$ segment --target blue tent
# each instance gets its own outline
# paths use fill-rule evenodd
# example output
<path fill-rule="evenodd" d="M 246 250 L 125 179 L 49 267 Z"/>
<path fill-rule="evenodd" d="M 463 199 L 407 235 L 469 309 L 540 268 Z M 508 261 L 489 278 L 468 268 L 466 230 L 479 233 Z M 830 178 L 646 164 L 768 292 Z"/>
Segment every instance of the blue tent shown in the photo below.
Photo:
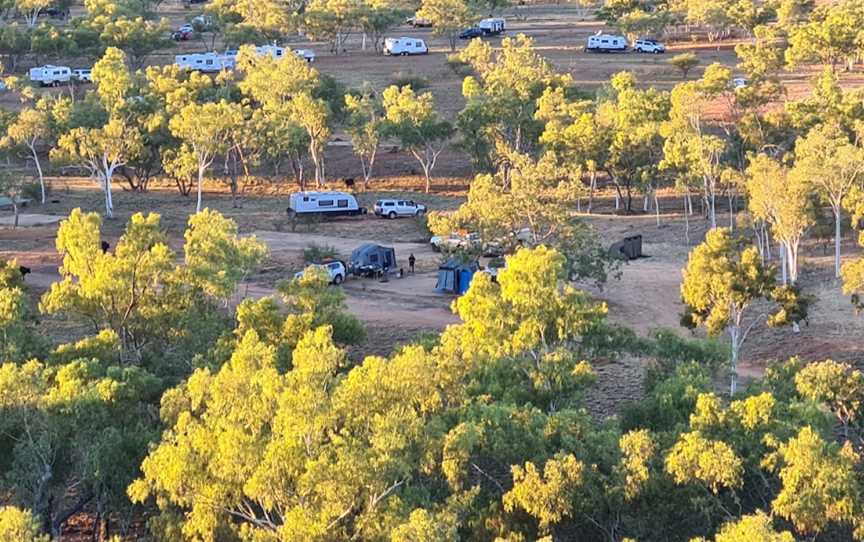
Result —
<path fill-rule="evenodd" d="M 455 259 L 450 259 L 439 266 L 438 277 L 435 290 L 439 292 L 447 292 L 461 295 L 465 293 L 468 289 L 475 273 L 480 269 L 476 262 L 466 263 L 460 262 Z"/>

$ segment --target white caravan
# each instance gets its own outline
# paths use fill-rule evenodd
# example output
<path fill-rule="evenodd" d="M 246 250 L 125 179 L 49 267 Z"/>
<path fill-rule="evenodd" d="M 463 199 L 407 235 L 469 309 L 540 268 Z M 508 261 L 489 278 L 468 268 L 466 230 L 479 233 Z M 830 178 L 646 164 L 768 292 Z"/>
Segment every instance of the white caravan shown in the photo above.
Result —
<path fill-rule="evenodd" d="M 256 53 L 258 56 L 268 54 L 274 58 L 279 59 L 284 57 L 286 49 L 274 45 L 256 46 Z M 315 58 L 315 54 L 313 50 L 309 49 L 296 49 L 292 51 L 299 57 L 310 63 L 314 62 Z M 229 49 L 225 51 L 225 56 L 234 59 L 238 56 L 239 49 Z"/>
<path fill-rule="evenodd" d="M 195 53 L 175 56 L 175 64 L 180 67 L 195 71 L 206 72 L 216 72 L 233 69 L 235 65 L 235 59 L 232 57 L 212 52 L 205 53 Z"/>
<path fill-rule="evenodd" d="M 43 86 L 57 86 L 62 83 L 67 83 L 71 80 L 72 72 L 69 67 L 61 66 L 46 65 L 41 67 L 31 68 L 29 73 L 29 77 L 31 81 L 40 83 Z"/>
<path fill-rule="evenodd" d="M 349 193 L 333 191 L 323 192 L 308 191 L 292 193 L 289 199 L 289 207 L 287 211 L 289 215 L 322 215 L 326 216 L 357 215 L 366 214 L 367 210 L 359 206 L 355 197 Z"/>
<path fill-rule="evenodd" d="M 428 48 L 422 39 L 403 37 L 399 38 L 386 38 L 384 44 L 384 54 L 392 56 L 419 55 L 428 53 Z"/>
<path fill-rule="evenodd" d="M 506 29 L 506 24 L 504 18 L 488 18 L 480 21 L 477 26 L 483 33 L 485 35 L 497 35 L 503 33 Z"/>
<path fill-rule="evenodd" d="M 586 51 L 597 52 L 605 52 L 624 51 L 627 49 L 627 39 L 621 36 L 607 35 L 599 33 L 589 37 L 586 47 Z"/>

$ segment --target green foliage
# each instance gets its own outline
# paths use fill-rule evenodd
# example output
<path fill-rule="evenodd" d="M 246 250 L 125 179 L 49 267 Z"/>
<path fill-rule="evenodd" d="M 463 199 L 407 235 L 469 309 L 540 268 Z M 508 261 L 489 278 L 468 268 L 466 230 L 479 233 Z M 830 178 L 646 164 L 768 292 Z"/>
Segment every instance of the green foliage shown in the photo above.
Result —
<path fill-rule="evenodd" d="M 680 71 L 683 79 L 687 78 L 688 74 L 693 68 L 699 64 L 699 58 L 693 53 L 681 53 L 669 59 L 669 64 L 670 64 Z"/>
<path fill-rule="evenodd" d="M 797 436 L 778 446 L 776 454 L 766 457 L 765 466 L 778 470 L 782 484 L 782 488 L 772 503 L 772 509 L 780 516 L 792 522 L 800 532 L 815 535 L 823 531 L 830 522 L 849 523 L 855 530 L 856 539 L 864 535 L 862 521 L 862 508 L 864 504 L 861 482 L 855 474 L 860 457 L 848 442 L 843 446 L 823 440 L 810 426 L 801 428 Z"/>
<path fill-rule="evenodd" d="M 400 88 L 407 86 L 416 92 L 429 87 L 429 82 L 427 78 L 410 71 L 398 71 L 393 74 L 390 79 L 387 86 L 395 86 Z"/>
<path fill-rule="evenodd" d="M 774 293 L 775 269 L 764 266 L 755 246 L 745 247 L 743 241 L 735 238 L 728 229 L 721 228 L 708 232 L 705 241 L 691 252 L 681 286 L 682 299 L 685 305 L 685 312 L 682 316 L 682 325 L 689 327 L 704 326 L 710 336 L 715 336 L 725 332 L 729 335 L 731 346 L 731 395 L 735 393 L 735 381 L 738 353 L 754 323 L 745 321 L 745 315 L 751 304 L 761 299 L 770 299 Z M 779 309 L 789 317 L 780 318 L 777 312 L 769 322 L 778 326 L 792 323 L 795 316 L 807 312 L 796 309 L 797 300 L 793 292 L 783 292 L 787 298 Z"/>
<path fill-rule="evenodd" d="M 789 531 L 778 531 L 774 529 L 771 518 L 760 510 L 755 514 L 743 516 L 740 520 L 725 524 L 715 538 L 715 542 L 747 542 L 751 541 L 766 542 L 794 542 L 794 537 Z"/>
<path fill-rule="evenodd" d="M 383 93 L 384 122 L 382 128 L 383 134 L 399 139 L 401 145 L 413 155 L 424 171 L 426 185 L 424 190 L 428 193 L 430 189 L 431 175 L 438 159 L 453 131 L 451 124 L 440 117 L 434 106 L 434 99 L 431 93 L 418 94 L 409 86 L 398 87 L 390 85 Z"/>
<path fill-rule="evenodd" d="M 515 37 L 502 40 L 500 50 L 494 50 L 488 43 L 481 40 L 474 40 L 459 54 L 459 58 L 473 69 L 474 74 L 464 79 L 462 89 L 466 104 L 456 120 L 463 139 L 461 146 L 469 155 L 478 171 L 493 171 L 498 162 L 497 149 L 502 146 L 520 153 L 531 152 L 542 129 L 542 124 L 535 120 L 536 102 L 546 89 L 568 87 L 571 83 L 569 76 L 558 74 L 549 63 L 535 51 L 530 37 L 520 34 Z"/>
<path fill-rule="evenodd" d="M 0 509 L 0 541 L 7 542 L 49 542 L 49 536 L 40 534 L 39 520 L 34 516 L 31 511 L 26 509 L 22 510 L 13 506 L 5 506 Z"/>
<path fill-rule="evenodd" d="M 303 250 L 303 258 L 306 263 L 319 263 L 325 260 L 332 259 L 337 259 L 340 255 L 337 249 L 331 245 L 313 243 L 312 242 Z"/>

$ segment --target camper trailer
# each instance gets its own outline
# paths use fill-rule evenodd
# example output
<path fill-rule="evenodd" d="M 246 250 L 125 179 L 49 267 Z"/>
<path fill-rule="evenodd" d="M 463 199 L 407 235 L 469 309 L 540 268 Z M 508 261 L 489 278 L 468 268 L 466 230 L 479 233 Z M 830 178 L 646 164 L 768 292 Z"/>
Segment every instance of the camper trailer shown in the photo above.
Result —
<path fill-rule="evenodd" d="M 480 21 L 477 26 L 483 33 L 483 35 L 497 35 L 503 33 L 506 29 L 505 19 L 501 18 L 488 18 Z"/>
<path fill-rule="evenodd" d="M 72 72 L 69 67 L 61 66 L 47 65 L 30 69 L 29 76 L 31 81 L 40 83 L 43 86 L 57 86 L 62 83 L 68 83 L 72 76 Z"/>
<path fill-rule="evenodd" d="M 233 69 L 235 65 L 235 59 L 232 57 L 212 52 L 206 53 L 194 53 L 175 56 L 175 64 L 180 67 L 195 71 L 206 72 L 216 72 Z"/>
<path fill-rule="evenodd" d="M 404 37 L 398 38 L 389 38 L 385 39 L 384 48 L 384 54 L 392 56 L 401 56 L 427 54 L 428 49 L 423 39 Z"/>
<path fill-rule="evenodd" d="M 608 35 L 599 33 L 589 37 L 586 47 L 586 51 L 593 52 L 607 52 L 626 51 L 627 47 L 627 39 L 621 36 Z"/>
<path fill-rule="evenodd" d="M 392 273 L 396 271 L 397 263 L 394 248 L 369 243 L 371 244 L 363 244 L 352 252 L 350 261 L 348 267 L 349 272 L 356 276 L 371 277 L 379 276 L 385 273 Z"/>
<path fill-rule="evenodd" d="M 332 191 L 328 192 L 298 192 L 290 195 L 288 213 L 290 215 L 319 215 L 326 216 L 357 215 L 366 214 L 367 210 L 359 206 L 355 197 L 349 193 Z"/>

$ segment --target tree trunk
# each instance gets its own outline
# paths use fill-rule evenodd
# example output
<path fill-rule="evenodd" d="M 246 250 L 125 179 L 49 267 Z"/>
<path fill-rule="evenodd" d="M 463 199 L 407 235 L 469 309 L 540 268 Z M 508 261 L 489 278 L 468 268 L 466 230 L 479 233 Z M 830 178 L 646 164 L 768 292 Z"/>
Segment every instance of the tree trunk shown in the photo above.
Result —
<path fill-rule="evenodd" d="M 17 229 L 19 222 L 19 209 L 16 198 L 17 197 L 14 193 L 11 198 L 13 210 L 14 219 L 13 217 L 13 229 Z"/>
<path fill-rule="evenodd" d="M 34 145 L 30 147 L 36 168 L 40 185 L 41 195 L 41 204 L 45 205 L 46 201 L 46 190 L 44 181 L 44 177 L 39 158 Z"/>
<path fill-rule="evenodd" d="M 591 215 L 593 205 L 593 201 L 596 188 L 596 175 L 597 177 L 596 171 L 591 171 L 590 175 L 589 196 L 587 209 L 587 213 Z"/>
<path fill-rule="evenodd" d="M 204 168 L 199 165 L 198 171 L 197 192 L 197 196 L 196 213 L 200 213 L 202 209 L 202 188 L 204 173 Z"/>
<path fill-rule="evenodd" d="M 785 243 L 781 243 L 779 252 L 781 257 L 782 263 L 782 284 L 785 286 L 788 282 L 787 274 L 788 264 L 788 256 L 786 248 Z"/>
<path fill-rule="evenodd" d="M 729 328 L 729 332 L 731 340 L 730 378 L 730 397 L 734 397 L 737 387 L 737 367 L 739 358 L 740 342 L 740 327 L 737 325 L 731 325 Z"/>
<path fill-rule="evenodd" d="M 841 242 L 841 225 L 842 213 L 841 209 L 838 205 L 834 206 L 835 228 L 835 255 L 834 260 L 835 274 L 835 278 L 839 278 L 841 266 L 840 264 Z"/>
<path fill-rule="evenodd" d="M 660 224 L 660 217 L 659 200 L 656 189 L 655 191 L 654 189 L 653 194 L 655 211 L 656 219 L 656 224 L 659 228 Z"/>
<path fill-rule="evenodd" d="M 684 202 L 684 207 L 683 214 L 685 222 L 685 241 L 687 246 L 690 247 L 690 236 L 689 215 L 688 210 L 689 192 Z"/>

